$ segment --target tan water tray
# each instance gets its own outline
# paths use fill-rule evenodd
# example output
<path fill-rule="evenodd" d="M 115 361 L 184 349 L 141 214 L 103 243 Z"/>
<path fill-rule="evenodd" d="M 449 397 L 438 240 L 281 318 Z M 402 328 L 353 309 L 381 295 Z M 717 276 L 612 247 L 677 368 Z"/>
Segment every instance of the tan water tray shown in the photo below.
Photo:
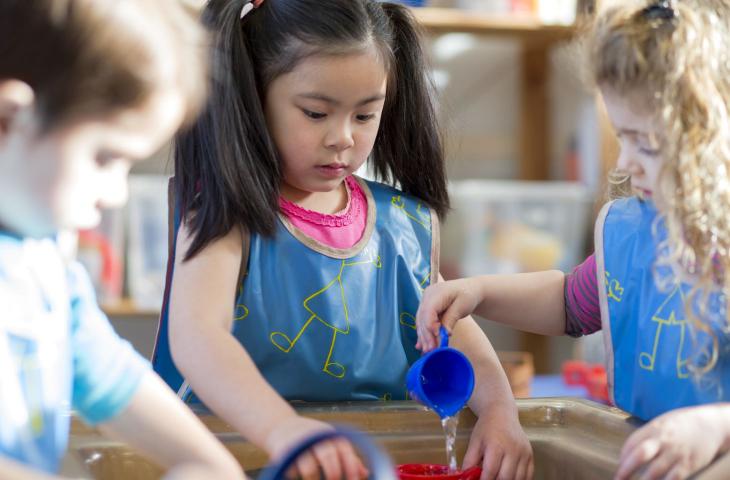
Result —
<path fill-rule="evenodd" d="M 531 442 L 535 456 L 535 478 L 570 480 L 611 479 L 616 469 L 621 445 L 637 425 L 622 411 L 587 401 L 574 399 L 526 399 L 517 401 L 522 424 Z M 420 462 L 443 463 L 445 459 L 442 427 L 436 415 L 411 402 L 361 402 L 357 403 L 308 405 L 297 408 L 303 415 L 333 423 L 350 425 L 368 433 L 387 450 L 396 464 Z M 64 473 L 78 477 L 111 480 L 150 480 L 159 478 L 163 470 L 123 445 L 105 440 L 95 431 L 74 420 L 69 451 L 64 464 Z M 230 450 L 252 477 L 267 463 L 267 457 L 263 452 L 244 440 L 228 425 L 210 414 L 199 412 L 200 418 L 208 427 Z M 461 413 L 457 441 L 458 458 L 463 457 L 475 419 L 471 411 Z M 727 473 L 714 477 L 709 471 L 702 479 L 728 478 Z"/>

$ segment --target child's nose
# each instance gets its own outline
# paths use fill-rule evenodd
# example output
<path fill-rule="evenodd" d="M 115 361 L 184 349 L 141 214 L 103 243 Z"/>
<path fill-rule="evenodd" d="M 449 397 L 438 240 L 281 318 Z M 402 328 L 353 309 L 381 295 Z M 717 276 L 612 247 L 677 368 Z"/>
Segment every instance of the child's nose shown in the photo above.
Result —
<path fill-rule="evenodd" d="M 326 142 L 328 148 L 335 150 L 339 152 L 351 148 L 354 144 L 351 126 L 349 122 L 343 122 L 333 127 L 330 131 Z"/>
<path fill-rule="evenodd" d="M 626 171 L 632 175 L 638 175 L 644 172 L 640 162 L 636 160 L 636 158 L 628 149 L 622 148 L 619 157 L 617 161 L 617 168 Z"/>

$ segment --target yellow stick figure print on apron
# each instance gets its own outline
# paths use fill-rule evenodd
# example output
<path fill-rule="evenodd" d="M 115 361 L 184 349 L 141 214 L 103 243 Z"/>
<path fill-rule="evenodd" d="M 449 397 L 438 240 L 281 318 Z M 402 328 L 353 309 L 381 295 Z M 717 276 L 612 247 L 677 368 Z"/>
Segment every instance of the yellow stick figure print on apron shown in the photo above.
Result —
<path fill-rule="evenodd" d="M 654 369 L 658 350 L 663 338 L 662 333 L 664 329 L 675 328 L 680 328 L 679 341 L 676 353 L 676 369 L 677 377 L 681 379 L 689 377 L 690 373 L 687 366 L 688 361 L 687 358 L 682 359 L 682 352 L 684 345 L 687 321 L 684 317 L 683 309 L 685 304 L 685 298 L 680 286 L 677 286 L 667 297 L 662 303 L 652 317 L 651 321 L 656 323 L 656 328 L 651 353 L 645 352 L 640 353 L 639 360 L 639 364 L 642 369 L 653 371 Z"/>
<path fill-rule="evenodd" d="M 310 315 L 298 332 L 292 338 L 283 332 L 272 332 L 269 339 L 277 348 L 286 353 L 291 351 L 314 320 L 318 321 L 323 325 L 332 330 L 332 338 L 322 372 L 337 378 L 344 378 L 346 371 L 345 365 L 331 360 L 338 334 L 345 335 L 350 334 L 350 316 L 345 288 L 343 282 L 343 274 L 350 268 L 373 266 L 378 269 L 382 267 L 381 256 L 376 256 L 363 261 L 343 260 L 337 276 L 325 286 L 305 299 L 302 306 Z M 330 310 L 341 312 L 342 316 L 337 318 L 324 317 L 316 312 L 329 311 Z"/>

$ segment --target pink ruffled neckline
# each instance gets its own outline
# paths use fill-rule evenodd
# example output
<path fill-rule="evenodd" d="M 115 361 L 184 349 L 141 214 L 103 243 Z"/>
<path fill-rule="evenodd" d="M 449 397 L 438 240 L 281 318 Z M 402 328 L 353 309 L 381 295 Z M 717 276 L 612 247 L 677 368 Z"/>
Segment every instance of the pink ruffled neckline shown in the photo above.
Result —
<path fill-rule="evenodd" d="M 356 180 L 351 175 L 345 179 L 345 184 L 348 197 L 348 203 L 343 211 L 333 214 L 326 214 L 306 209 L 282 197 L 279 198 L 279 204 L 281 209 L 286 215 L 290 217 L 294 216 L 307 222 L 318 225 L 337 227 L 350 225 L 362 212 L 361 189 Z M 358 192 L 358 195 L 353 195 L 353 192 Z"/>

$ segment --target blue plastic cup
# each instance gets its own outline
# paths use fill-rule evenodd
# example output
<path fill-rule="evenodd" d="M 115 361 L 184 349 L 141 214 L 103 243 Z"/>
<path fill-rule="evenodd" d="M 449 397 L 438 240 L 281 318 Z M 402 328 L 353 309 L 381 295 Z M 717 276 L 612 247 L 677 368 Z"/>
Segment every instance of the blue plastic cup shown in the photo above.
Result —
<path fill-rule="evenodd" d="M 458 350 L 448 347 L 448 334 L 443 325 L 440 330 L 440 346 L 422 357 L 412 365 L 407 374 L 407 387 L 410 397 L 434 411 L 442 418 L 454 416 L 466 405 L 472 394 L 475 384 L 473 367 L 465 355 Z"/>

